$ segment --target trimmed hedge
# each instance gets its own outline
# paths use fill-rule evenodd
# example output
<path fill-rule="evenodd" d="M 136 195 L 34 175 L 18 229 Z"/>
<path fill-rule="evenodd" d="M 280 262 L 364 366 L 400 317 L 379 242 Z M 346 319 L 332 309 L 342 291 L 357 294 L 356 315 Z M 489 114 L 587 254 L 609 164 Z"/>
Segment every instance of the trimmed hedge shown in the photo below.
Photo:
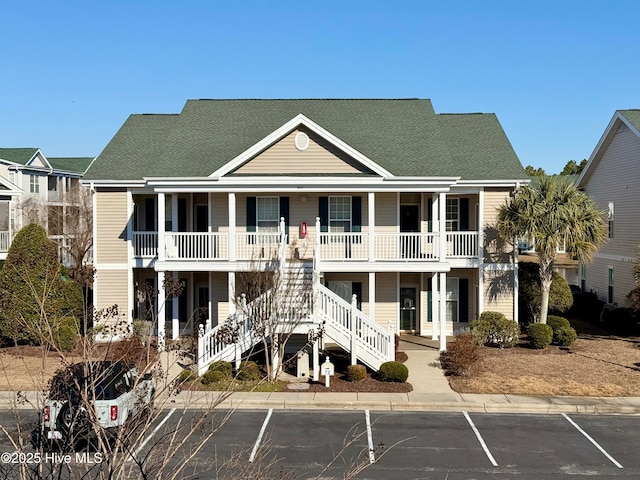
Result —
<path fill-rule="evenodd" d="M 502 348 L 507 347 L 512 347 L 517 344 L 520 331 L 519 325 L 515 322 L 506 318 L 501 312 L 488 311 L 482 313 L 478 319 L 471 322 L 470 327 L 472 334 L 479 345 L 485 345 L 496 346 Z"/>
<path fill-rule="evenodd" d="M 201 383 L 206 385 L 232 379 L 232 363 L 225 361 L 216 361 L 210 365 L 208 370 L 201 378 Z"/>
<path fill-rule="evenodd" d="M 551 326 L 554 331 L 554 332 L 558 329 L 564 327 L 569 327 L 571 326 L 569 321 L 565 318 L 560 316 L 550 315 L 547 318 L 547 325 Z"/>
<path fill-rule="evenodd" d="M 553 331 L 552 327 L 546 324 L 539 324 L 535 323 L 531 324 L 527 327 L 527 334 L 529 338 L 530 343 L 533 348 L 540 349 L 546 348 L 547 346 L 551 344 L 553 337 Z"/>
<path fill-rule="evenodd" d="M 569 346 L 574 343 L 577 339 L 577 333 L 575 329 L 571 327 L 562 327 L 553 331 L 553 343 L 560 346 Z"/>
<path fill-rule="evenodd" d="M 408 369 L 405 365 L 399 362 L 394 361 L 390 361 L 382 364 L 380 367 L 378 374 L 380 380 L 390 382 L 397 382 L 402 383 L 406 382 L 409 374 Z"/>
<path fill-rule="evenodd" d="M 239 368 L 237 372 L 237 376 L 238 380 L 245 381 L 256 381 L 261 380 L 262 376 L 260 368 L 256 362 L 252 361 L 242 361 Z"/>
<path fill-rule="evenodd" d="M 347 379 L 350 381 L 359 381 L 363 380 L 367 378 L 367 368 L 363 365 L 358 364 L 354 365 L 349 365 L 347 368 Z"/>

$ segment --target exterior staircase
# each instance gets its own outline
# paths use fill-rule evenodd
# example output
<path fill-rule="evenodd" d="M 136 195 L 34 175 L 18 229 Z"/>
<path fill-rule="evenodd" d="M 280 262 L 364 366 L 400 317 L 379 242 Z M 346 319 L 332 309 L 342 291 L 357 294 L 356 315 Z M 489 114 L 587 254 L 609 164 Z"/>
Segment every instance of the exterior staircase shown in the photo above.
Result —
<path fill-rule="evenodd" d="M 243 354 L 260 342 L 262 338 L 255 333 L 252 318 L 259 314 L 277 315 L 284 332 L 306 334 L 314 329 L 323 328 L 322 342 L 333 342 L 351 354 L 352 365 L 359 361 L 374 370 L 378 370 L 381 364 L 394 358 L 394 333 L 391 324 L 386 330 L 356 308 L 355 294 L 350 303 L 319 283 L 318 276 L 314 272 L 315 266 L 299 261 L 280 261 L 279 273 L 282 279 L 275 288 L 249 303 L 241 299 L 235 313 L 227 321 L 207 331 L 201 326 L 199 331 L 197 361 L 198 375 L 204 374 L 212 362 L 222 360 L 239 363 Z M 281 249 L 281 260 L 285 250 Z"/>

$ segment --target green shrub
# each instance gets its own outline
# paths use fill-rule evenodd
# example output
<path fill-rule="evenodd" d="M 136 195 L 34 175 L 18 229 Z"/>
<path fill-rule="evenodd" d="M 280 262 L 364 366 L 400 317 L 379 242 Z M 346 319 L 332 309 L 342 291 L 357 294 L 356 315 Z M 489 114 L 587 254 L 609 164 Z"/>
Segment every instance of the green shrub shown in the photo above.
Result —
<path fill-rule="evenodd" d="M 347 379 L 350 381 L 359 381 L 363 380 L 367 378 L 367 368 L 363 365 L 357 364 L 348 366 L 347 371 Z"/>
<path fill-rule="evenodd" d="M 464 333 L 455 337 L 454 340 L 447 345 L 447 350 L 440 354 L 440 360 L 442 367 L 448 375 L 463 376 L 469 374 L 473 366 L 480 359 L 480 349 L 474 336 L 469 333 Z"/>
<path fill-rule="evenodd" d="M 574 343 L 577 339 L 577 334 L 575 329 L 569 326 L 570 327 L 561 327 L 553 332 L 553 343 L 560 346 L 569 346 Z"/>
<path fill-rule="evenodd" d="M 378 374 L 380 380 L 390 382 L 398 382 L 402 383 L 406 382 L 409 374 L 408 369 L 405 365 L 399 362 L 391 361 L 381 364 Z"/>
<path fill-rule="evenodd" d="M 232 363 L 225 361 L 217 361 L 211 364 L 207 372 L 203 375 L 200 382 L 206 385 L 223 381 L 232 380 Z"/>
<path fill-rule="evenodd" d="M 54 336 L 55 346 L 61 350 L 67 352 L 73 350 L 77 342 L 79 333 L 79 323 L 77 319 L 73 317 L 63 317 L 56 326 L 57 327 L 54 331 Z"/>
<path fill-rule="evenodd" d="M 195 372 L 189 369 L 184 369 L 180 374 L 178 378 L 179 383 L 189 382 L 194 380 L 198 377 L 197 376 Z"/>
<path fill-rule="evenodd" d="M 144 342 L 152 335 L 153 331 L 153 323 L 150 321 L 139 319 L 134 319 L 132 323 L 133 335 L 140 337 Z"/>
<path fill-rule="evenodd" d="M 554 332 L 558 329 L 564 327 L 570 327 L 570 323 L 566 318 L 558 316 L 553 315 L 549 315 L 547 318 L 547 325 L 551 326 L 554 331 Z"/>
<path fill-rule="evenodd" d="M 482 313 L 478 319 L 471 322 L 470 326 L 472 334 L 479 345 L 486 345 L 497 346 L 501 348 L 514 346 L 517 344 L 520 331 L 519 326 L 516 322 L 507 319 L 504 314 L 498 312 L 488 311 Z"/>
<path fill-rule="evenodd" d="M 245 381 L 256 381 L 261 380 L 262 376 L 260 368 L 256 362 L 252 361 L 242 361 L 239 368 L 237 372 L 237 376 L 238 380 Z"/>
<path fill-rule="evenodd" d="M 533 323 L 535 324 L 530 324 L 527 328 L 527 334 L 529 337 L 530 343 L 533 348 L 542 349 L 546 347 L 551 344 L 553 337 L 553 331 L 552 327 L 546 324 L 537 324 Z"/>

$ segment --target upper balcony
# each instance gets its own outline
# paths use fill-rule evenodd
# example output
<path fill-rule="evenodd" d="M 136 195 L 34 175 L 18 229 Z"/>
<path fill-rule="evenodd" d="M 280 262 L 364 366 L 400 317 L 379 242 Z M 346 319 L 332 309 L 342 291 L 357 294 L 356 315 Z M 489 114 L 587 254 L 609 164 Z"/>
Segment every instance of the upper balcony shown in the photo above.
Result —
<path fill-rule="evenodd" d="M 441 254 L 439 246 L 443 238 L 445 243 L 445 261 L 456 259 L 474 259 L 478 257 L 478 232 L 408 233 L 327 233 L 321 232 L 308 239 L 304 250 L 298 243 L 289 245 L 295 257 L 311 259 L 315 257 L 317 262 L 393 262 L 412 263 L 439 262 Z M 266 260 L 276 256 L 279 248 L 281 235 L 277 232 L 261 233 L 238 232 L 233 235 L 229 233 L 165 232 L 162 240 L 160 256 L 164 261 L 207 261 L 216 262 Z M 132 242 L 135 257 L 144 258 L 158 257 L 158 232 L 133 232 Z"/>

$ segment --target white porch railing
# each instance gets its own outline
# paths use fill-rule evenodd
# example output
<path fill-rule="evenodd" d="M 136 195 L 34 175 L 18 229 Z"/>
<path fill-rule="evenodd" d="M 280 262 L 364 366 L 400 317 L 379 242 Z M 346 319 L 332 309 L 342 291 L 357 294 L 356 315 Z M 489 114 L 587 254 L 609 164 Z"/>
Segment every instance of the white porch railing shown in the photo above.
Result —
<path fill-rule="evenodd" d="M 470 258 L 478 256 L 478 239 L 479 237 L 477 232 L 472 231 L 470 232 L 446 232 L 446 254 L 448 258 Z"/>
<path fill-rule="evenodd" d="M 323 261 L 382 261 L 431 262 L 439 260 L 439 248 L 441 236 L 438 232 L 420 233 L 374 233 L 372 237 L 367 233 L 323 233 L 316 234 L 314 258 Z M 252 260 L 271 259 L 281 257 L 281 232 L 238 232 L 232 237 L 227 233 L 166 232 L 163 244 L 166 260 Z M 447 232 L 443 234 L 446 244 L 446 258 L 473 258 L 478 256 L 478 232 Z M 157 256 L 157 232 L 133 232 L 133 242 L 134 256 L 152 258 Z M 235 243 L 235 258 L 230 258 L 230 241 Z M 0 232 L 0 252 L 3 245 L 2 234 L 7 232 Z M 374 248 L 369 247 L 372 238 Z"/>
<path fill-rule="evenodd" d="M 154 231 L 135 231 L 132 236 L 134 255 L 137 257 L 149 257 L 154 258 L 157 254 L 157 242 L 158 234 Z"/>
<path fill-rule="evenodd" d="M 0 231 L 0 252 L 8 252 L 11 242 L 10 235 L 8 231 Z"/>
<path fill-rule="evenodd" d="M 236 367 L 239 365 L 241 354 L 251 348 L 256 342 L 253 335 L 251 320 L 250 316 L 245 313 L 244 308 L 241 308 L 229 321 L 218 325 L 206 332 L 201 325 L 198 337 L 198 355 L 197 364 L 199 376 L 203 375 L 207 370 L 210 364 L 216 361 L 220 360 L 236 362 Z"/>
<path fill-rule="evenodd" d="M 351 304 L 340 297 L 322 285 L 318 285 L 316 295 L 317 300 L 316 307 L 317 319 L 325 323 L 325 334 L 343 348 L 351 352 L 353 364 L 358 359 L 374 370 L 378 370 L 381 364 L 394 358 L 394 345 L 395 339 L 392 326 L 387 330 L 371 320 L 355 307 L 355 297 Z"/>

